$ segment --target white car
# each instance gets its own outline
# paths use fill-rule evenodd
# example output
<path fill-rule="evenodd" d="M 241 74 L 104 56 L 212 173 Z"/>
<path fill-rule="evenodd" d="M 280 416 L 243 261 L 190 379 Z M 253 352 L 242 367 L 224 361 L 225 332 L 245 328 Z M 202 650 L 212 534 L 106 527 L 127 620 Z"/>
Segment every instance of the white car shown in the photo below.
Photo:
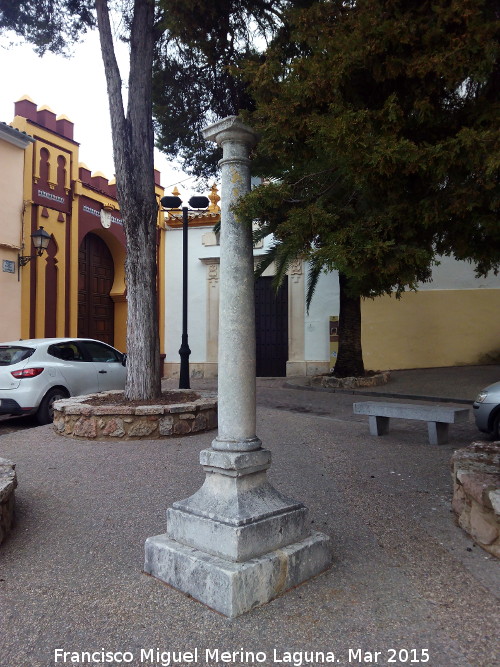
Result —
<path fill-rule="evenodd" d="M 126 356 L 111 346 L 96 340 L 77 338 L 48 338 L 14 341 L 0 344 L 0 414 L 13 416 L 35 414 L 38 422 L 45 425 L 53 420 L 53 405 L 54 401 L 71 396 L 87 394 L 115 389 L 124 389 L 126 378 Z"/>
<path fill-rule="evenodd" d="M 500 382 L 496 382 L 488 386 L 478 394 L 473 404 L 475 421 L 477 426 L 480 431 L 490 434 L 494 440 L 500 440 Z"/>

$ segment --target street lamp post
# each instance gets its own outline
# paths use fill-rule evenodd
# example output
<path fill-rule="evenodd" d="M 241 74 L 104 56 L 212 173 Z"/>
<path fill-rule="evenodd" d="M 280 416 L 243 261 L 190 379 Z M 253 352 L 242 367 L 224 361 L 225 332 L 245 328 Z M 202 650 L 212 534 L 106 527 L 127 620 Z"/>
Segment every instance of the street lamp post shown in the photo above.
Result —
<path fill-rule="evenodd" d="M 183 234 L 182 239 L 182 245 L 183 249 L 182 256 L 182 326 L 181 345 L 179 351 L 180 361 L 179 389 L 190 389 L 189 359 L 191 352 L 188 342 L 188 214 L 189 210 L 188 207 L 182 207 Z M 165 208 L 170 209 L 179 208 L 182 202 L 181 198 L 176 196 L 166 196 L 161 199 L 161 203 Z M 207 208 L 209 204 L 208 198 L 203 196 L 192 196 L 188 203 L 194 209 Z"/>

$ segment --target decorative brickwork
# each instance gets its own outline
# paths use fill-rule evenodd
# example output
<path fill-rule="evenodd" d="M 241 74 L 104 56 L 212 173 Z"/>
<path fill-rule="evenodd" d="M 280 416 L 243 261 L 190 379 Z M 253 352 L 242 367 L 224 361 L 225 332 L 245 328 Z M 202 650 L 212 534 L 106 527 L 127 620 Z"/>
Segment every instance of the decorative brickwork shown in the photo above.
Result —
<path fill-rule="evenodd" d="M 174 404 L 138 405 L 122 405 L 117 402 L 113 404 L 113 398 L 124 393 L 112 391 L 66 399 L 56 402 L 54 406 L 54 427 L 57 433 L 64 436 L 94 440 L 128 440 L 168 438 L 211 430 L 217 428 L 217 398 L 215 392 L 197 391 L 198 398 L 192 400 L 193 391 L 189 390 L 177 390 L 179 394 L 179 402 Z M 109 402 L 92 405 L 87 402 L 91 399 L 98 398 L 102 400 L 104 396 L 109 397 Z M 186 402 L 182 404 L 182 393 L 190 396 Z"/>

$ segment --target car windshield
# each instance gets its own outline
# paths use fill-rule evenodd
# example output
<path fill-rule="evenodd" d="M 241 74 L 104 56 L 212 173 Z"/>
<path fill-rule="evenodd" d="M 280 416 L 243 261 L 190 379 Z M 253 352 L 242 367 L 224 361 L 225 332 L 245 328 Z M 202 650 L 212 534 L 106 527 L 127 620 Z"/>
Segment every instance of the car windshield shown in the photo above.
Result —
<path fill-rule="evenodd" d="M 26 359 L 32 355 L 34 351 L 34 348 L 22 347 L 23 346 L 0 345 L 0 366 L 8 366 L 16 364 Z"/>

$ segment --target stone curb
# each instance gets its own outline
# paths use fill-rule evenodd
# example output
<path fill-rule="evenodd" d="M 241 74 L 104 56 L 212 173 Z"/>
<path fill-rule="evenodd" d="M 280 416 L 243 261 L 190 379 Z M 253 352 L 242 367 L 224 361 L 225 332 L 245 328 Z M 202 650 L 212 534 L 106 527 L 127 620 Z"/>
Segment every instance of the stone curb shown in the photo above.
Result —
<path fill-rule="evenodd" d="M 217 428 L 217 400 L 214 391 L 194 390 L 201 397 L 193 401 L 191 397 L 193 390 L 175 390 L 180 393 L 185 392 L 190 396 L 189 402 L 164 405 L 160 404 L 135 406 L 113 405 L 113 396 L 122 392 L 105 392 L 59 400 L 54 405 L 54 418 L 53 423 L 56 433 L 64 436 L 94 440 L 115 440 L 154 439 L 172 437 L 211 430 Z M 108 396 L 110 400 L 109 404 L 91 405 L 85 402 L 92 398 L 102 398 Z"/>
<path fill-rule="evenodd" d="M 299 382 L 285 381 L 282 386 L 288 389 L 292 389 L 302 391 L 323 392 L 386 398 L 412 400 L 420 400 L 443 403 L 446 402 L 468 405 L 472 405 L 474 401 L 461 398 L 457 398 L 427 395 L 421 394 L 408 394 L 397 392 L 373 391 L 367 390 L 360 388 L 343 388 L 331 387 L 313 386 Z"/>
<path fill-rule="evenodd" d="M 338 378 L 331 375 L 321 375 L 311 377 L 309 381 L 310 386 L 317 386 L 325 388 L 340 389 L 355 389 L 367 387 L 381 386 L 387 384 L 390 378 L 390 371 L 386 371 L 363 377 L 352 377 Z"/>

